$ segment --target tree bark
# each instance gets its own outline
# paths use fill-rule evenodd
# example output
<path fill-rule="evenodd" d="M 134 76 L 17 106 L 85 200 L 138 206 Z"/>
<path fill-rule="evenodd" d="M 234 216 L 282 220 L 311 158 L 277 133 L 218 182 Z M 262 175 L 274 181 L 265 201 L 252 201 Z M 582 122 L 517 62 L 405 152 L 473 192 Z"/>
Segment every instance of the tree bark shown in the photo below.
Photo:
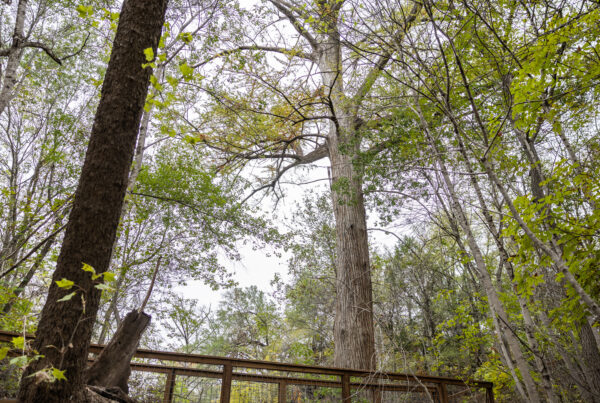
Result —
<path fill-rule="evenodd" d="M 585 372 L 585 378 L 589 386 L 590 390 L 589 392 L 593 395 L 593 403 L 600 402 L 600 354 L 592 326 L 585 320 L 581 325 L 579 336 L 580 336 L 582 351 L 582 359 Z"/>
<path fill-rule="evenodd" d="M 8 54 L 8 58 L 2 85 L 2 89 L 0 91 L 0 115 L 6 109 L 13 96 L 13 90 L 17 83 L 17 72 L 23 51 L 19 43 L 24 40 L 24 23 L 28 0 L 20 0 L 17 7 L 17 12 L 15 21 L 15 25 L 13 33 L 13 42 Z"/>
<path fill-rule="evenodd" d="M 108 66 L 83 168 L 53 279 L 37 330 L 34 346 L 44 357 L 32 362 L 23 375 L 18 398 L 25 402 L 70 402 L 82 393 L 88 348 L 101 294 L 89 273 L 81 270 L 83 263 L 91 264 L 99 274 L 107 270 L 127 185 L 141 116 L 148 88 L 151 69 L 141 67 L 146 61 L 144 50 L 148 48 L 156 50 L 165 16 L 167 0 L 125 0 L 122 10 Z M 64 371 L 68 381 L 44 382 L 37 383 L 33 373 L 53 367 Z M 74 281 L 78 294 L 69 301 L 57 301 L 72 291 L 59 288 L 55 282 L 63 278 Z"/>
<path fill-rule="evenodd" d="M 335 365 L 341 367 L 371 370 L 376 368 L 373 315 L 372 288 L 367 233 L 366 218 L 360 173 L 355 172 L 351 157 L 342 154 L 335 143 L 330 141 L 330 154 L 333 185 L 340 185 L 341 189 L 332 189 L 332 199 L 336 224 L 336 312 L 334 324 L 334 339 L 335 343 L 334 360 Z"/>
<path fill-rule="evenodd" d="M 319 66 L 324 85 L 327 89 L 329 108 L 332 119 L 329 125 L 328 146 L 332 177 L 332 200 L 336 226 L 336 313 L 334 323 L 334 362 L 337 367 L 371 370 L 376 369 L 376 362 L 371 278 L 366 219 L 362 185 L 362 172 L 355 164 L 355 158 L 359 151 L 360 140 L 355 123 L 358 105 L 348 105 L 343 86 L 341 54 L 341 41 L 337 26 L 337 17 L 334 13 L 329 20 L 329 26 L 326 34 L 319 38 L 320 53 Z"/>
<path fill-rule="evenodd" d="M 150 316 L 137 310 L 128 313 L 107 346 L 102 351 L 96 360 L 86 372 L 87 384 L 89 385 L 107 387 L 119 387 L 123 392 L 128 393 L 128 380 L 131 373 L 130 362 L 136 350 L 142 335 L 150 322 Z"/>

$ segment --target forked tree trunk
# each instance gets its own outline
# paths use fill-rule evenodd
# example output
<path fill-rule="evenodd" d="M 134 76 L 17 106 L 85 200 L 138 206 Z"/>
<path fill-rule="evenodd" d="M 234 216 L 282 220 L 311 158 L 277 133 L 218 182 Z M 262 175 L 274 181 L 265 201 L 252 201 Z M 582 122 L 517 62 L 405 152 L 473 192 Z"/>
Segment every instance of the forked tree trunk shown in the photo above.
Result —
<path fill-rule="evenodd" d="M 83 392 L 84 372 L 87 361 L 87 353 L 100 298 L 100 290 L 94 287 L 99 280 L 93 281 L 89 273 L 82 270 L 82 263 L 91 264 L 99 274 L 107 270 L 124 198 L 142 112 L 147 92 L 151 70 L 142 66 L 146 61 L 144 50 L 151 47 L 156 51 L 165 15 L 167 0 L 125 0 L 122 10 L 85 160 L 57 265 L 38 327 L 34 347 L 44 356 L 28 367 L 23 375 L 18 398 L 24 402 L 54 402 L 77 401 Z M 53 367 L 64 371 L 68 381 L 40 382 L 33 374 Z M 55 282 L 63 278 L 73 281 L 77 287 L 70 290 L 60 289 Z M 78 294 L 69 301 L 58 302 L 58 300 L 76 289 Z"/>

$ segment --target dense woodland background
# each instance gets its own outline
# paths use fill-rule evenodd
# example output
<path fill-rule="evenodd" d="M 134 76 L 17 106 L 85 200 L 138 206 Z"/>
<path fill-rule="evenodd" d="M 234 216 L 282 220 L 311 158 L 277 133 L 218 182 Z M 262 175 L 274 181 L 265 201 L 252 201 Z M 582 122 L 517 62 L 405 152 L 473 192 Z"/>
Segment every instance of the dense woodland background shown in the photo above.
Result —
<path fill-rule="evenodd" d="M 272 0 L 250 4 L 215 0 L 171 0 L 158 50 L 145 53 L 154 68 L 109 271 L 115 275 L 104 290 L 91 341 L 106 344 L 127 311 L 140 306 L 157 267 L 156 285 L 146 310 L 153 320 L 141 343 L 149 348 L 311 364 L 350 366 L 493 381 L 497 401 L 600 402 L 600 209 L 599 117 L 600 77 L 600 5 L 597 1 L 385 0 Z M 34 332 L 50 284 L 81 169 L 121 7 L 119 0 L 5 0 L 0 6 L 0 329 Z M 223 262 L 239 258 L 238 249 L 244 244 L 288 253 L 288 277 L 274 279 L 276 293 L 238 287 Z M 304 183 L 305 196 L 285 223 L 259 207 L 264 198 L 283 199 L 291 188 L 281 183 L 315 181 L 310 169 L 318 162 L 331 168 L 326 187 Z M 176 286 L 192 279 L 226 290 L 220 305 L 204 306 L 173 291 Z M 344 228 L 363 228 L 359 234 L 383 232 L 397 241 L 392 248 L 371 242 L 361 250 Z M 17 366 L 2 361 L 1 394 L 15 392 Z M 355 348 L 343 332 L 358 328 L 365 356 L 340 357 Z M 137 379 L 131 393 L 150 394 L 153 379 Z M 356 302 L 369 316 L 351 312 Z M 366 268 L 367 277 L 351 268 Z M 345 294 L 342 285 L 357 287 Z"/>

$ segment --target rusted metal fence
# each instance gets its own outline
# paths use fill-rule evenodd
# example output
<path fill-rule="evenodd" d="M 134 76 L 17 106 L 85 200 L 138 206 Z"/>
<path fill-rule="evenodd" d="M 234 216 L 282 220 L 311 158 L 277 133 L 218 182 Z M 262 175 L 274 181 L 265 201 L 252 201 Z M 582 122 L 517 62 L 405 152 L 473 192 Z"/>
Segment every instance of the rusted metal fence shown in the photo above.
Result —
<path fill-rule="evenodd" d="M 301 401 L 289 398 L 288 389 L 293 386 L 320 387 L 341 391 L 336 400 L 347 402 L 355 400 L 379 402 L 401 401 L 390 396 L 400 396 L 410 394 L 410 401 L 437 402 L 441 403 L 460 402 L 494 402 L 492 383 L 478 381 L 468 382 L 453 378 L 397 373 L 363 371 L 339 368 L 291 364 L 266 361 L 239 359 L 204 355 L 138 349 L 131 364 L 132 370 L 146 372 L 167 374 L 162 402 L 167 403 L 173 402 L 177 377 L 188 377 L 211 378 L 220 381 L 220 403 L 228 403 L 232 398 L 232 382 L 237 381 L 277 385 L 277 396 L 267 400 L 280 402 Z M 20 335 L 15 333 L 0 331 L 0 342 L 10 342 L 12 338 Z M 105 347 L 101 345 L 90 345 L 90 353 L 97 354 Z M 147 361 L 160 361 L 160 364 Z"/>

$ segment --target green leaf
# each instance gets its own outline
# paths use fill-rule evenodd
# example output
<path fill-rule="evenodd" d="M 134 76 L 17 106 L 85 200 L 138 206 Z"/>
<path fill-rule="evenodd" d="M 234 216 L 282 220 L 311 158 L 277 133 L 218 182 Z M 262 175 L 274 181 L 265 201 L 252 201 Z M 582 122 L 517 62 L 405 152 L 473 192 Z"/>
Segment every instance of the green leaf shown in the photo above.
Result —
<path fill-rule="evenodd" d="M 154 52 L 152 48 L 146 48 L 145 50 L 144 48 L 144 53 L 146 60 L 146 61 L 151 62 L 154 58 Z"/>
<path fill-rule="evenodd" d="M 90 265 L 86 263 L 83 263 L 82 270 L 87 272 L 96 273 L 94 268 Z"/>
<path fill-rule="evenodd" d="M 80 17 L 82 18 L 86 18 L 91 15 L 92 15 L 93 11 L 93 7 L 92 6 L 88 6 L 78 5 L 76 9 L 79 14 Z"/>
<path fill-rule="evenodd" d="M 193 38 L 192 34 L 188 32 L 184 32 L 179 35 L 179 39 L 181 39 L 184 43 L 189 44 L 193 39 Z"/>
<path fill-rule="evenodd" d="M 166 76 L 166 80 L 173 88 L 177 87 L 177 86 L 179 82 L 175 77 L 168 75 Z"/>
<path fill-rule="evenodd" d="M 25 341 L 24 337 L 13 337 L 12 339 L 12 343 L 15 348 L 19 349 L 23 349 L 24 347 Z"/>
<path fill-rule="evenodd" d="M 9 361 L 9 364 L 14 365 L 19 367 L 23 367 L 27 365 L 27 356 L 19 356 L 14 358 Z"/>
<path fill-rule="evenodd" d="M 102 290 L 111 290 L 113 289 L 109 286 L 105 284 L 99 284 L 95 285 L 95 288 Z"/>
<path fill-rule="evenodd" d="M 6 356 L 9 351 L 10 351 L 10 347 L 4 347 L 0 348 L 0 360 L 3 360 Z"/>
<path fill-rule="evenodd" d="M 76 295 L 76 292 L 72 292 L 72 293 L 66 295 L 62 298 L 56 301 L 58 302 L 62 302 L 67 301 L 71 299 L 72 299 L 72 297 Z"/>
<path fill-rule="evenodd" d="M 69 290 L 74 284 L 74 282 L 65 278 L 62 279 L 58 281 L 55 281 L 58 287 Z"/>
<path fill-rule="evenodd" d="M 186 62 L 183 62 L 183 63 L 179 65 L 179 69 L 183 76 L 186 81 L 189 81 L 193 76 L 193 68 L 189 66 Z"/>
<path fill-rule="evenodd" d="M 108 272 L 108 271 L 103 273 L 104 280 L 108 282 L 111 282 L 115 280 L 115 274 L 112 272 Z"/>
<path fill-rule="evenodd" d="M 51 374 L 55 379 L 56 380 L 67 380 L 67 379 L 64 374 L 66 370 L 62 370 L 62 371 L 56 368 L 52 368 Z"/>

